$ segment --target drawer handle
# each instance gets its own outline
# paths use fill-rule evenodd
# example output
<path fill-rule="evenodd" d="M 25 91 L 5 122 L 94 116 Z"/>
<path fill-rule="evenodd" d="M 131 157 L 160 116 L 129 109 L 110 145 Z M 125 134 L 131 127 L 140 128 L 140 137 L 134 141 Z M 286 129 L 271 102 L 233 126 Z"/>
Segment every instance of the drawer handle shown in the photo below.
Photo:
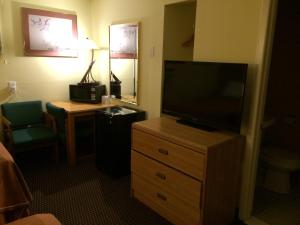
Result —
<path fill-rule="evenodd" d="M 168 150 L 162 149 L 160 148 L 158 149 L 159 153 L 166 155 L 168 155 Z"/>
<path fill-rule="evenodd" d="M 158 194 L 156 194 L 158 198 L 164 201 L 167 201 L 167 197 L 166 197 L 162 194 L 158 192 L 156 193 Z"/>
<path fill-rule="evenodd" d="M 166 180 L 166 175 L 163 174 L 159 172 L 157 172 L 156 175 L 157 177 L 163 180 Z"/>

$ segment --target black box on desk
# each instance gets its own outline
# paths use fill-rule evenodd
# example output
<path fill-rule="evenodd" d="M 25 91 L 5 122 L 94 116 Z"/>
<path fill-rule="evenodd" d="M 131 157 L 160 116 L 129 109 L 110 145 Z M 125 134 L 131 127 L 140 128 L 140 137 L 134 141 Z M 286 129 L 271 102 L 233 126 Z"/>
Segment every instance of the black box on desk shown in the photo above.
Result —
<path fill-rule="evenodd" d="M 110 84 L 110 89 L 111 95 L 115 95 L 116 98 L 121 99 L 121 82 L 115 81 L 111 81 Z"/>
<path fill-rule="evenodd" d="M 106 93 L 106 86 L 104 85 L 94 85 L 94 83 L 86 83 L 82 84 L 73 84 L 69 85 L 69 96 L 71 101 L 81 102 L 90 103 L 101 103 L 102 94 L 103 95 L 107 94 Z"/>
<path fill-rule="evenodd" d="M 105 173 L 114 177 L 118 177 L 130 174 L 130 166 L 131 144 L 131 127 L 132 123 L 138 121 L 145 120 L 145 111 L 138 110 L 127 107 L 111 107 L 103 109 L 96 111 L 96 164 L 99 169 Z"/>

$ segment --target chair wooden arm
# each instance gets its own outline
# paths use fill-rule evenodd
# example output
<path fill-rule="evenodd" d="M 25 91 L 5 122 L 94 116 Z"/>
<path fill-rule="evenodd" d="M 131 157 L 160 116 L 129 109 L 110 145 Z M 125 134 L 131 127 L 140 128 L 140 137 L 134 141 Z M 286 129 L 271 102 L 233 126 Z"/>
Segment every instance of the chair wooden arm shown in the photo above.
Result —
<path fill-rule="evenodd" d="M 11 151 L 12 151 L 13 141 L 12 130 L 11 123 L 6 117 L 2 115 L 3 132 L 4 136 L 4 142 L 5 146 L 9 149 L 11 153 L 14 154 Z"/>
<path fill-rule="evenodd" d="M 2 116 L 2 120 L 3 126 L 5 129 L 11 129 L 11 122 L 4 116 Z"/>
<path fill-rule="evenodd" d="M 11 122 L 4 116 L 2 116 L 2 121 L 4 134 L 5 133 L 10 140 L 12 137 L 12 131 Z"/>
<path fill-rule="evenodd" d="M 58 132 L 56 122 L 54 117 L 50 114 L 46 112 L 44 112 L 44 115 L 45 121 L 47 125 L 48 126 L 52 128 L 55 133 L 56 133 Z"/>

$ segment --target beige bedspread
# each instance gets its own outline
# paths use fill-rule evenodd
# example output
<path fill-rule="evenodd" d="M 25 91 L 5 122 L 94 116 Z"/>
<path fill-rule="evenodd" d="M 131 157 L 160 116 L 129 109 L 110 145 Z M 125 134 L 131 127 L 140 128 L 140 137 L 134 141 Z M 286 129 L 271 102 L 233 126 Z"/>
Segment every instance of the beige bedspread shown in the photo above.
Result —
<path fill-rule="evenodd" d="M 0 225 L 28 215 L 28 206 L 32 200 L 32 196 L 30 191 L 25 181 L 21 172 L 11 156 L 0 141 Z"/>
<path fill-rule="evenodd" d="M 21 219 L 18 220 L 8 224 L 6 225 L 61 225 L 61 223 L 51 214 L 36 214 L 32 216 L 31 216 Z"/>

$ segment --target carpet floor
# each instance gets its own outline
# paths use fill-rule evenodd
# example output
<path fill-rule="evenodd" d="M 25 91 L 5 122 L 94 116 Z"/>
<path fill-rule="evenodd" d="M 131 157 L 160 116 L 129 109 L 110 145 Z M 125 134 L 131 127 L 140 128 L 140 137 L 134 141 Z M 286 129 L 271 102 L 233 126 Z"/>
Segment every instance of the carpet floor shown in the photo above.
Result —
<path fill-rule="evenodd" d="M 136 200 L 130 197 L 130 176 L 119 178 L 112 178 L 104 174 L 96 168 L 94 157 L 89 157 L 82 160 L 74 167 L 68 167 L 65 161 L 57 164 L 47 159 L 26 159 L 26 163 L 20 162 L 20 166 L 26 180 L 32 192 L 34 199 L 30 207 L 31 213 L 52 213 L 60 220 L 63 225 L 169 225 L 170 223 L 148 208 Z"/>

